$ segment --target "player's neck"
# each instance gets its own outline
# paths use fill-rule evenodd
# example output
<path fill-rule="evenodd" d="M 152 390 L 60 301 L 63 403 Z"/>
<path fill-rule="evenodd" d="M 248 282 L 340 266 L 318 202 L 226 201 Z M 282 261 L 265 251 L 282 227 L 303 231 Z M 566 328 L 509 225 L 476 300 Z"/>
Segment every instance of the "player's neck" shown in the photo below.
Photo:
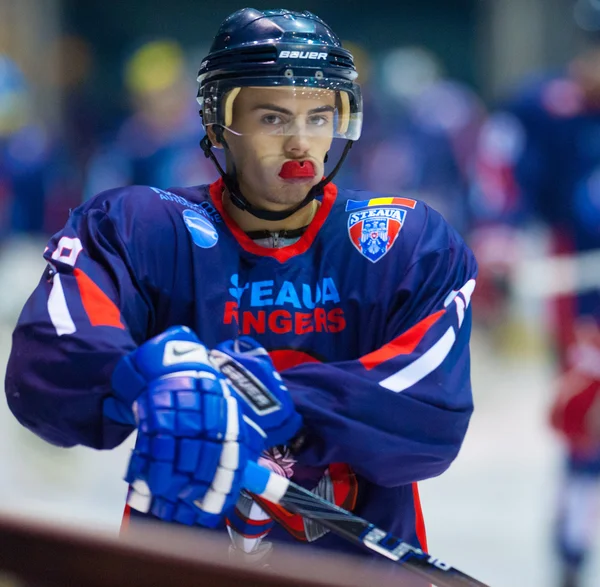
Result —
<path fill-rule="evenodd" d="M 318 201 L 314 200 L 289 217 L 279 221 L 270 221 L 259 219 L 248 212 L 241 210 L 232 203 L 226 190 L 223 196 L 223 206 L 229 215 L 244 232 L 259 231 L 264 230 L 271 231 L 291 230 L 307 226 L 313 219 L 320 205 Z"/>

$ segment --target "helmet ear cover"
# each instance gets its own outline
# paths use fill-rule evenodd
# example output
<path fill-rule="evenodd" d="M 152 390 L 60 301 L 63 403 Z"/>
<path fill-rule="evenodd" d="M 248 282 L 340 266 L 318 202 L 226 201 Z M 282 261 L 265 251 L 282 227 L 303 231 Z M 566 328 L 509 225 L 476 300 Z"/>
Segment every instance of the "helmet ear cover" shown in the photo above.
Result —
<path fill-rule="evenodd" d="M 231 127 L 233 122 L 233 103 L 235 99 L 240 92 L 242 87 L 235 87 L 225 94 L 223 101 L 224 121 L 226 127 Z"/>
<path fill-rule="evenodd" d="M 350 124 L 351 113 L 350 108 L 350 102 L 348 94 L 342 91 L 338 91 L 336 94 L 336 105 L 339 113 L 337 133 L 341 136 L 345 135 L 348 131 Z"/>

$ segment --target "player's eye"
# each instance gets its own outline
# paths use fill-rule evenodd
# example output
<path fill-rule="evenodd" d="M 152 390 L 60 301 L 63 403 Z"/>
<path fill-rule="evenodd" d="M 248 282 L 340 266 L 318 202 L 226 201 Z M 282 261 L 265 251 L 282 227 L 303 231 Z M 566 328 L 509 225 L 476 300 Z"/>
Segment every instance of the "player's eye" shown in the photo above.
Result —
<path fill-rule="evenodd" d="M 317 115 L 311 115 L 308 119 L 308 125 L 320 127 L 329 124 L 330 120 L 329 116 L 322 114 Z"/>
<path fill-rule="evenodd" d="M 275 126 L 283 124 L 285 122 L 281 116 L 277 114 L 271 113 L 270 114 L 266 114 L 261 117 L 261 122 L 266 125 L 271 126 Z"/>

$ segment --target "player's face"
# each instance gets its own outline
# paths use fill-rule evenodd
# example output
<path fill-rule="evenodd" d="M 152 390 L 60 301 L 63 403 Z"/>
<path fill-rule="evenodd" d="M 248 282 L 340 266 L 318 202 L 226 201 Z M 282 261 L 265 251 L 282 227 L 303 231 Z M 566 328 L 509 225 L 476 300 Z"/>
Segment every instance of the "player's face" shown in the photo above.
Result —
<path fill-rule="evenodd" d="M 320 181 L 324 173 L 324 158 L 332 143 L 335 106 L 335 92 L 328 90 L 293 88 L 269 88 L 247 87 L 241 90 L 234 100 L 231 131 L 226 130 L 224 135 L 229 146 L 235 171 L 242 193 L 252 202 L 261 206 L 276 209 L 287 208 L 303 200 L 312 186 Z"/>

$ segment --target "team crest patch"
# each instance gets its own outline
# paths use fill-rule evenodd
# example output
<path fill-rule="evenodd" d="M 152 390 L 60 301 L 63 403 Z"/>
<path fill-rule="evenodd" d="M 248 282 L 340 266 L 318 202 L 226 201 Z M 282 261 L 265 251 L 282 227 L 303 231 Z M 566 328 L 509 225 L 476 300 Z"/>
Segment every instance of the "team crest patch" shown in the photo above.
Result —
<path fill-rule="evenodd" d="M 378 261 L 388 252 L 395 242 L 404 222 L 406 210 L 395 208 L 368 208 L 350 213 L 348 220 L 348 230 L 350 239 L 359 252 L 370 261 L 374 263 Z"/>

